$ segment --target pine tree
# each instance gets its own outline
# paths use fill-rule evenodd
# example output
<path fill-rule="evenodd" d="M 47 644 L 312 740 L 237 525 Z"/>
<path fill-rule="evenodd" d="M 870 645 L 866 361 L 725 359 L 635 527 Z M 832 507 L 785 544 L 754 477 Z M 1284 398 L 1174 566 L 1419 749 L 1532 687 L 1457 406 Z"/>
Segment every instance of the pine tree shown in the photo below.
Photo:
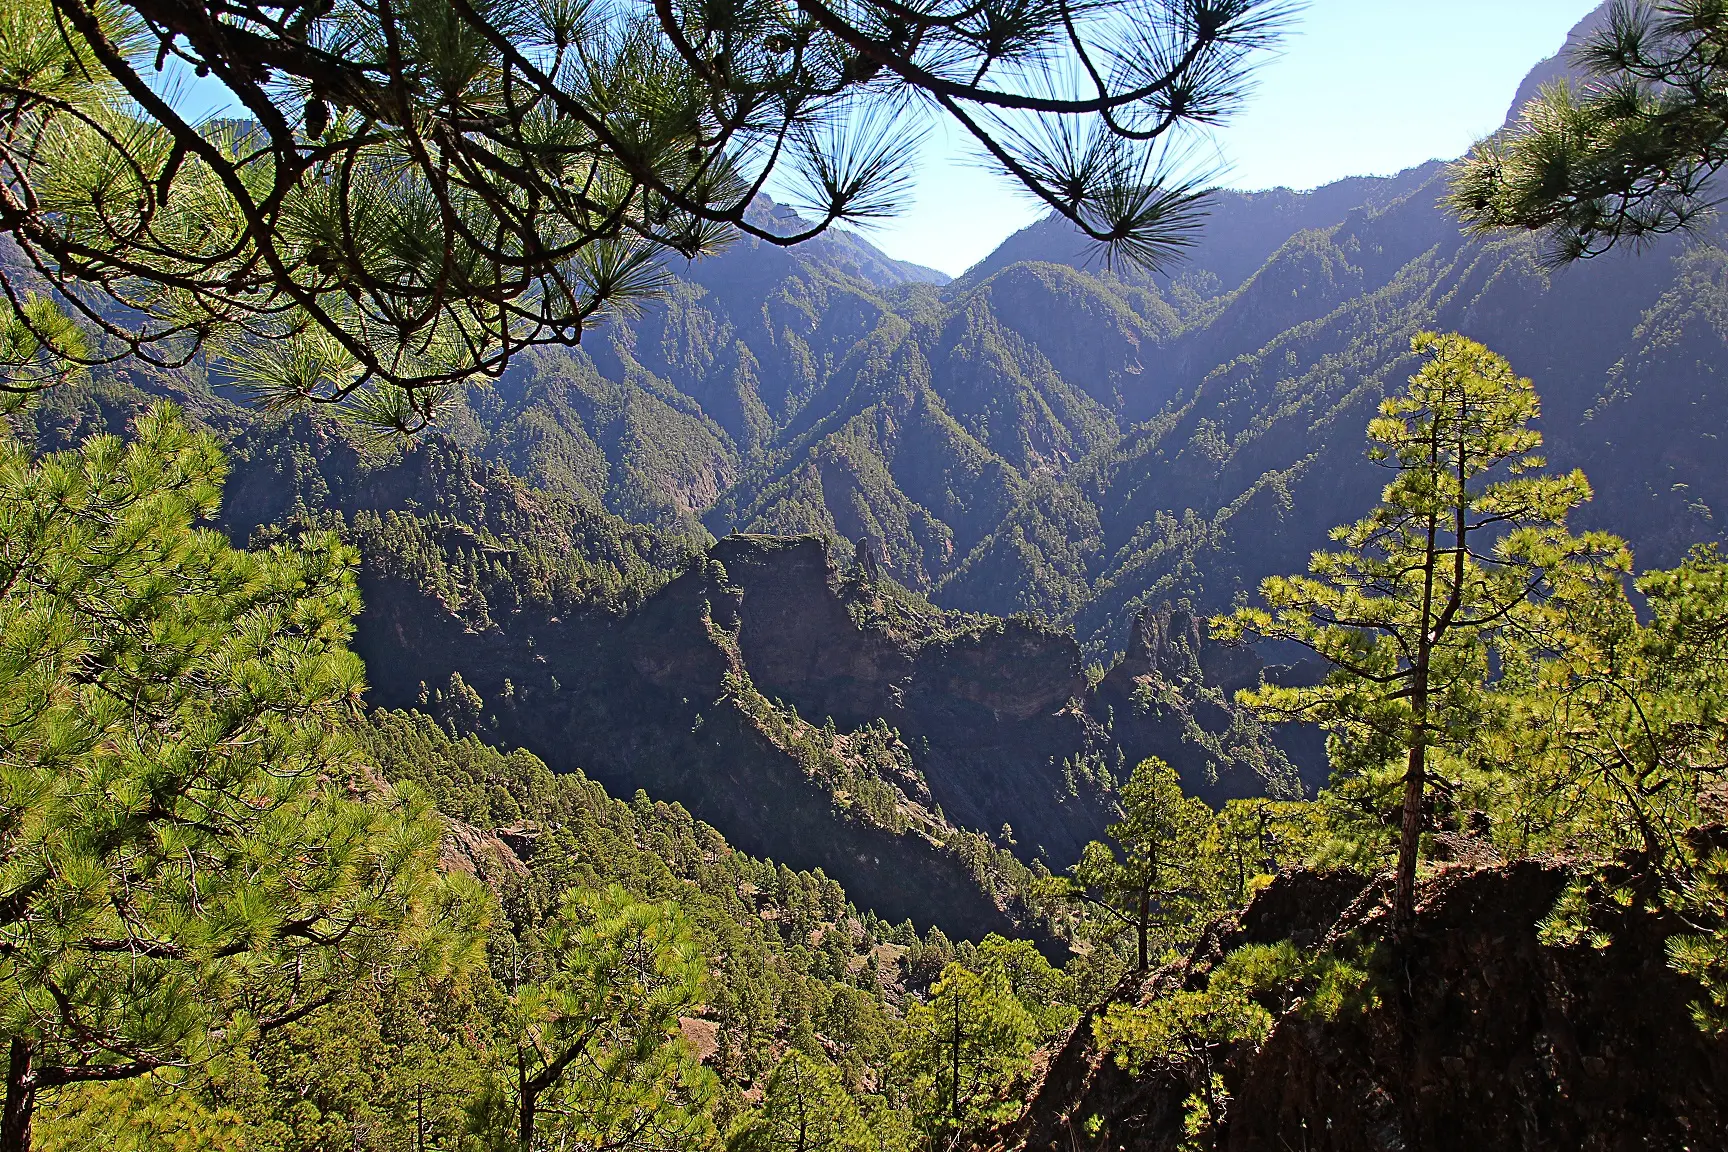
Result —
<path fill-rule="evenodd" d="M 77 377 L 80 373 L 69 371 L 69 364 L 89 358 L 89 347 L 84 335 L 65 313 L 46 297 L 33 293 L 24 295 L 19 307 L 8 300 L 0 300 L 0 398 L 15 403 L 43 388 Z"/>
<path fill-rule="evenodd" d="M 545 1146 L 601 1147 L 615 1152 L 651 1152 L 670 1147 L 700 1149 L 715 1137 L 705 1107 L 713 1091 L 712 1076 L 695 1060 L 679 1032 L 679 1018 L 700 1003 L 708 965 L 694 945 L 676 904 L 643 904 L 615 885 L 597 890 L 573 890 L 565 895 L 558 914 L 494 960 L 500 982 L 510 994 L 505 1023 L 514 1039 L 509 1081 L 495 1097 L 494 1115 L 507 1113 L 515 1147 L 524 1152 Z"/>
<path fill-rule="evenodd" d="M 1416 336 L 1412 350 L 1426 361 L 1402 394 L 1387 398 L 1369 427 L 1370 457 L 1393 470 L 1380 505 L 1366 518 L 1331 533 L 1343 549 L 1315 553 L 1308 576 L 1276 577 L 1262 583 L 1263 608 L 1246 608 L 1212 623 L 1218 635 L 1230 639 L 1249 634 L 1304 645 L 1334 666 L 1325 683 L 1313 688 L 1262 687 L 1242 694 L 1242 702 L 1266 719 L 1317 722 L 1329 728 L 1335 777 L 1375 780 L 1385 767 L 1401 759 L 1395 922 L 1411 923 L 1431 747 L 1462 747 L 1480 726 L 1490 669 L 1489 649 L 1498 638 L 1536 624 L 1529 609 L 1551 595 L 1563 571 L 1582 565 L 1622 562 L 1623 545 L 1604 535 L 1569 535 L 1565 517 L 1591 496 L 1583 473 L 1543 476 L 1539 434 L 1529 426 L 1540 410 L 1533 386 L 1490 350 L 1459 335 Z"/>
<path fill-rule="evenodd" d="M 0 1150 L 26 1152 L 37 1095 L 58 1086 L 125 1079 L 170 1066 L 195 1067 L 231 1046 L 308 1016 L 358 981 L 410 968 L 410 956 L 432 965 L 471 961 L 474 935 L 433 870 L 440 825 L 413 791 L 371 796 L 345 733 L 362 687 L 360 662 L 346 647 L 358 603 L 350 553 L 329 535 L 253 554 L 194 524 L 215 512 L 225 464 L 211 439 L 191 433 L 166 405 L 139 419 L 133 444 L 98 435 L 78 449 L 32 461 L 15 442 L 0 444 L 0 1025 L 9 1048 Z"/>
<path fill-rule="evenodd" d="M 1549 259 L 1556 264 L 1597 255 L 1620 243 L 1639 245 L 1661 235 L 1694 228 L 1718 203 L 1712 180 L 1728 161 L 1728 108 L 1720 97 L 1728 78 L 1728 8 L 1718 0 L 1616 0 L 1608 24 L 1577 51 L 1574 62 L 1584 71 L 1584 83 L 1556 82 L 1520 111 L 1516 124 L 1481 143 L 1452 170 L 1451 205 L 1476 232 L 1515 227 L 1545 234 Z"/>
<path fill-rule="evenodd" d="M 1116 924 L 1135 933 L 1137 971 L 1149 970 L 1154 933 L 1159 927 L 1190 923 L 1208 897 L 1201 870 L 1202 848 L 1213 817 L 1204 802 L 1184 794 L 1176 771 L 1156 757 L 1137 765 L 1121 794 L 1122 817 L 1106 829 L 1110 842 L 1095 841 L 1087 845 L 1064 891 L 1069 898 L 1082 901 Z"/>
<path fill-rule="evenodd" d="M 933 986 L 927 1002 L 910 1006 L 905 1013 L 902 1048 L 896 1057 L 918 1121 L 933 1149 L 958 1147 L 962 1138 L 987 1124 L 1011 1118 L 1021 1105 L 1005 1097 L 1011 1084 L 1028 1069 L 1035 1023 L 1013 994 L 1004 971 L 975 972 L 951 962 Z"/>
<path fill-rule="evenodd" d="M 1303 863 L 1314 851 L 1324 832 L 1319 806 L 1309 801 L 1282 801 L 1261 797 L 1230 800 L 1216 813 L 1204 847 L 1211 883 L 1223 904 L 1238 907 L 1251 896 L 1255 879 L 1274 875 L 1282 868 Z"/>
<path fill-rule="evenodd" d="M 781 1059 L 767 1081 L 761 1105 L 746 1118 L 728 1139 L 728 1152 L 867 1152 L 872 1146 L 859 1108 L 830 1064 L 793 1047 Z"/>
<path fill-rule="evenodd" d="M 1563 852 L 1576 859 L 1636 863 L 1638 884 L 1609 881 L 1614 907 L 1652 899 L 1667 905 L 1687 928 L 1669 942 L 1670 963 L 1702 985 L 1706 995 L 1694 1006 L 1699 1024 L 1711 1032 L 1728 1032 L 1728 856 L 1711 827 L 1721 825 L 1728 804 L 1728 565 L 1713 547 L 1700 547 L 1674 570 L 1647 572 L 1635 581 L 1643 611 L 1634 606 L 1623 581 L 1631 562 L 1579 583 L 1551 611 L 1547 628 L 1530 632 L 1505 649 L 1503 676 L 1494 688 L 1501 706 L 1469 752 L 1464 783 L 1473 804 L 1488 816 L 1495 845 L 1508 856 Z M 1543 932 L 1552 943 L 1574 943 L 1604 930 L 1584 896 L 1600 879 L 1585 866 L 1573 890 L 1559 901 Z"/>
<path fill-rule="evenodd" d="M 1062 969 L 1052 965 L 1030 940 L 1005 938 L 992 933 L 975 947 L 967 949 L 966 967 L 988 974 L 1000 974 L 1007 982 L 1009 989 L 1035 1022 L 1035 1040 L 1042 1043 L 1073 1024 L 1079 1013 L 1073 1003 L 1072 980 Z"/>

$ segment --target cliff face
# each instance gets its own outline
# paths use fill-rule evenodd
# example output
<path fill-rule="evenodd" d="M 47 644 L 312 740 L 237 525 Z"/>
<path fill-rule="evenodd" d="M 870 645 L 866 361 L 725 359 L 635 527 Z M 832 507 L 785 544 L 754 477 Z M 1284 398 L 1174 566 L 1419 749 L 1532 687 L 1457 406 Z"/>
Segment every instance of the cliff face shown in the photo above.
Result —
<path fill-rule="evenodd" d="M 956 825 L 995 834 L 1005 823 L 1014 829 L 1027 857 L 1043 855 L 1054 868 L 1064 867 L 1101 829 L 1108 816 L 1097 790 L 1072 787 L 1063 762 L 1105 749 L 1108 736 L 1080 704 L 1088 692 L 1073 637 L 1022 619 L 978 621 L 963 629 L 862 627 L 838 591 L 840 578 L 819 539 L 734 536 L 719 541 L 711 553 L 739 594 L 737 641 L 742 663 L 763 695 L 785 701 L 812 723 L 831 717 L 840 728 L 856 728 L 880 719 L 902 734 L 937 806 Z M 853 601 L 871 597 L 869 589 L 852 590 Z"/>
<path fill-rule="evenodd" d="M 1323 735 L 1307 726 L 1252 733 L 1242 730 L 1234 703 L 1236 692 L 1260 683 L 1263 674 L 1273 679 L 1287 678 L 1290 669 L 1268 668 L 1249 645 L 1220 643 L 1206 636 L 1202 620 L 1189 610 L 1145 609 L 1134 615 L 1125 655 L 1104 675 L 1088 705 L 1106 723 L 1128 766 L 1155 755 L 1178 769 L 1185 789 L 1213 804 L 1272 791 L 1293 794 L 1300 788 L 1311 794 L 1326 783 L 1326 763 Z"/>
<path fill-rule="evenodd" d="M 843 884 L 854 899 L 891 919 L 912 918 L 970 938 L 1011 927 L 1010 913 L 982 891 L 970 866 L 940 841 L 956 827 L 1027 829 L 1060 868 L 1107 819 L 1098 791 L 1068 791 L 1061 759 L 1100 734 L 1071 700 L 1085 692 L 1073 639 L 1030 624 L 993 622 L 956 636 L 897 632 L 856 622 L 820 540 L 734 537 L 627 615 L 556 618 L 521 611 L 485 632 L 471 629 L 436 600 L 403 581 L 367 574 L 356 647 L 367 663 L 375 702 L 390 707 L 424 706 L 423 692 L 459 675 L 482 699 L 472 726 L 490 741 L 529 748 L 555 769 L 580 767 L 618 795 L 644 789 L 657 798 L 681 802 L 743 849 L 800 868 L 821 868 Z M 834 782 L 812 764 L 812 742 L 843 750 L 851 733 L 882 721 L 899 730 L 913 769 L 889 755 L 862 767 L 899 791 L 897 828 L 837 808 Z M 764 721 L 761 707 L 787 708 Z"/>
<path fill-rule="evenodd" d="M 221 525 L 233 539 L 279 538 L 286 522 L 347 523 L 361 545 L 364 604 L 356 640 L 378 705 L 428 708 L 496 745 L 529 747 L 555 769 L 583 768 L 619 796 L 639 790 L 683 803 L 745 850 L 802 868 L 823 867 L 867 907 L 971 937 L 1011 926 L 983 842 L 958 837 L 964 828 L 1060 871 L 1111 821 L 1109 785 L 1147 754 L 1166 757 L 1191 789 L 1214 801 L 1265 787 L 1252 765 L 1211 770 L 1234 719 L 1226 694 L 1259 674 L 1253 654 L 1204 642 L 1191 615 L 1146 613 L 1126 663 L 1090 689 L 1073 636 L 1031 621 L 942 612 L 860 565 L 837 566 L 820 538 L 735 535 L 711 546 L 624 522 L 583 497 L 536 490 L 442 435 L 388 452 L 361 453 L 335 428 L 317 420 L 246 421 L 230 411 L 231 473 Z M 123 425 L 152 395 L 67 392 L 35 438 L 57 448 L 73 428 Z"/>
<path fill-rule="evenodd" d="M 1292 1133 L 1330 1130 L 1328 1147 L 1353 1152 L 1413 1146 L 1431 1150 L 1705 1148 L 1728 1146 L 1728 1043 L 1700 1032 L 1687 1009 L 1701 991 L 1666 966 L 1665 940 L 1682 926 L 1657 913 L 1624 914 L 1608 948 L 1543 946 L 1535 930 L 1570 877 L 1560 864 L 1528 861 L 1508 868 L 1449 873 L 1430 885 L 1403 974 L 1409 990 L 1407 1041 L 1396 1004 L 1328 1024 L 1298 1018 L 1282 1022 L 1243 1074 L 1233 1106 L 1229 1149 L 1281 1149 Z M 1377 927 L 1377 909 L 1333 928 Z"/>
<path fill-rule="evenodd" d="M 376 704 L 439 709 L 433 697 L 457 675 L 480 699 L 445 715 L 493 743 L 529 748 L 555 769 L 581 768 L 618 795 L 644 789 L 657 798 L 681 802 L 744 850 L 802 868 L 823 868 L 863 904 L 894 920 L 911 917 L 969 938 L 1009 927 L 1016 912 L 1005 893 L 981 891 L 978 850 L 959 845 L 958 832 L 972 830 L 1054 870 L 1065 869 L 1111 820 L 1110 782 L 1147 755 L 1162 755 L 1182 771 L 1190 788 L 1211 799 L 1262 792 L 1267 784 L 1251 764 L 1211 769 L 1235 719 L 1224 693 L 1258 678 L 1260 665 L 1249 650 L 1206 643 L 1190 615 L 1146 617 L 1142 648 L 1157 641 L 1160 653 L 1138 652 L 1091 690 L 1073 637 L 1029 620 L 943 614 L 855 567 L 840 571 L 820 538 L 737 535 L 725 539 L 628 612 L 516 610 L 474 624 L 420 586 L 368 564 L 356 648 L 366 661 Z"/>
<path fill-rule="evenodd" d="M 529 748 L 555 770 L 579 768 L 619 796 L 643 789 L 658 799 L 680 802 L 742 849 L 802 869 L 819 867 L 842 883 L 857 901 L 892 919 L 915 918 L 970 937 L 1010 928 L 1010 919 L 979 887 L 963 861 L 921 839 L 841 817 L 827 788 L 727 702 L 726 675 L 735 669 L 730 655 L 709 630 L 736 618 L 740 595 L 714 584 L 703 570 L 679 578 L 628 618 L 512 620 L 507 631 L 474 632 L 430 598 L 402 582 L 368 578 L 356 647 L 368 664 L 374 702 L 391 708 L 421 705 L 423 685 L 439 685 L 458 673 L 484 703 L 472 727 L 491 742 Z"/>
<path fill-rule="evenodd" d="M 1665 941 L 1682 927 L 1659 911 L 1620 910 L 1607 947 L 1544 945 L 1536 929 L 1570 877 L 1561 863 L 1529 861 L 1502 867 L 1451 870 L 1424 885 L 1414 936 L 1392 962 L 1383 996 L 1371 1007 L 1325 1019 L 1296 1007 L 1284 1012 L 1258 1051 L 1238 1051 L 1223 1064 L 1229 1114 L 1215 1147 L 1240 1152 L 1304 1149 L 1343 1152 L 1493 1152 L 1517 1150 L 1721 1149 L 1728 1146 L 1728 1044 L 1696 1028 L 1688 1010 L 1700 990 L 1666 966 Z M 1130 1075 L 1098 1051 L 1086 1019 L 1051 1058 L 1024 1119 L 1004 1133 L 996 1148 L 1074 1152 L 1164 1152 L 1182 1146 L 1186 1085 L 1170 1074 Z M 1353 933 L 1386 940 L 1387 915 L 1381 887 L 1351 874 L 1292 873 L 1277 878 L 1234 924 L 1222 925 L 1187 962 L 1154 976 L 1147 989 L 1203 986 L 1209 967 L 1231 947 L 1289 939 L 1306 948 Z"/>

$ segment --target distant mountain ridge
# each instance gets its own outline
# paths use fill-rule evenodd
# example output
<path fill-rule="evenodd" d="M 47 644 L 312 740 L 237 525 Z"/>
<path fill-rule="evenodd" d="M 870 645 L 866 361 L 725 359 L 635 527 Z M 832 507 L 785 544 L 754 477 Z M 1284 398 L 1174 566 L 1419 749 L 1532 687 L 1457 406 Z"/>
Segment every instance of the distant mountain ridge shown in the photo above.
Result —
<path fill-rule="evenodd" d="M 1526 237 L 1468 240 L 1441 208 L 1444 170 L 1438 161 L 1391 177 L 1355 178 L 1309 192 L 1219 193 L 1193 253 L 1168 277 L 1103 269 L 1071 230 L 1051 220 L 1028 227 L 952 284 L 887 261 L 854 235 L 786 251 L 753 241 L 683 271 L 669 296 L 635 321 L 594 331 L 575 354 L 537 356 L 448 425 L 461 442 L 539 485 L 578 485 L 630 520 L 711 532 L 806 533 L 872 544 L 891 574 L 945 606 L 1001 614 L 1027 610 L 1073 628 L 1090 652 L 1120 651 L 1137 611 L 1179 599 L 1216 609 L 1271 572 L 1300 567 L 1330 525 L 1357 517 L 1372 501 L 1380 480 L 1362 456 L 1362 432 L 1378 398 L 1409 370 L 1408 338 L 1423 328 L 1456 329 L 1490 344 L 1538 383 L 1554 465 L 1589 467 L 1600 495 L 1586 520 L 1628 534 L 1646 563 L 1669 563 L 1691 543 L 1719 539 L 1728 494 L 1709 458 L 1727 423 L 1713 375 L 1722 340 L 1720 257 L 1713 248 L 1673 245 L 1633 260 L 1619 255 L 1551 273 Z M 1556 58 L 1532 71 L 1527 91 L 1565 66 Z"/>
<path fill-rule="evenodd" d="M 1391 177 L 1353 179 L 1310 192 L 1220 193 L 1191 259 L 1167 277 L 1104 269 L 1055 223 L 1032 225 L 958 280 L 886 258 L 858 236 L 839 232 L 791 249 L 744 239 L 720 256 L 679 267 L 665 299 L 586 333 L 580 348 L 531 354 L 491 387 L 473 389 L 418 443 L 375 452 L 321 420 L 285 424 L 230 403 L 198 373 L 133 370 L 47 395 L 27 417 L 29 439 L 48 449 L 124 423 L 152 395 L 171 395 L 227 439 L 235 462 L 223 524 L 236 539 L 274 539 L 297 525 L 335 523 L 361 547 L 365 606 L 356 635 L 378 705 L 429 708 L 453 729 L 533 751 L 555 769 L 580 768 L 614 792 L 680 801 L 746 851 L 827 873 L 890 918 L 919 914 L 967 936 L 1026 922 L 1015 869 L 1066 866 L 1109 819 L 1112 781 L 1141 756 L 1161 755 L 1206 799 L 1317 786 L 1326 764 L 1313 733 L 1268 733 L 1232 707 L 1233 692 L 1271 674 L 1288 683 L 1315 674 L 1207 641 L 1202 621 L 1273 573 L 1299 570 L 1333 525 L 1360 517 L 1385 479 L 1364 454 L 1364 429 L 1377 404 L 1413 368 L 1409 338 L 1422 329 L 1461 330 L 1503 353 L 1538 385 L 1552 464 L 1586 469 L 1599 494 L 1580 521 L 1628 535 L 1644 565 L 1673 564 L 1695 543 L 1724 541 L 1728 397 L 1716 376 L 1728 341 L 1728 254 L 1700 243 L 1547 271 L 1527 237 L 1469 240 L 1439 206 L 1445 175 L 1437 162 Z"/>

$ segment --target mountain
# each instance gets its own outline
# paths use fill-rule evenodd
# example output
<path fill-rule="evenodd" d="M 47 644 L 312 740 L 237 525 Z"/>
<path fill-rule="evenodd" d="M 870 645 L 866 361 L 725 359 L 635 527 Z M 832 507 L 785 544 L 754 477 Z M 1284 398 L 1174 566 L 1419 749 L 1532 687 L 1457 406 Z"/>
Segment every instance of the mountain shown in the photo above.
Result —
<path fill-rule="evenodd" d="M 1363 456 L 1362 431 L 1377 400 L 1409 370 L 1408 337 L 1425 328 L 1457 330 L 1488 343 L 1537 381 L 1553 464 L 1588 468 L 1599 494 L 1588 521 L 1626 533 L 1646 563 L 1669 563 L 1692 542 L 1719 538 L 1720 475 L 1706 463 L 1723 422 L 1710 368 L 1720 349 L 1721 258 L 1708 246 L 1680 246 L 1551 272 L 1526 237 L 1468 240 L 1438 205 L 1445 174 L 1435 164 L 1391 178 L 1349 181 L 1317 191 L 1222 195 L 1195 255 L 1175 277 L 1132 277 L 1087 265 L 1055 224 L 1034 225 L 954 284 L 868 281 L 811 253 L 748 245 L 695 268 L 637 322 L 601 329 L 574 355 L 540 355 L 470 402 L 446 426 L 458 443 L 538 486 L 587 491 L 620 516 L 663 527 L 869 539 L 894 577 L 946 607 L 1001 614 L 1027 610 L 1074 629 L 1090 655 L 1120 652 L 1138 609 L 1184 598 L 1215 609 L 1269 573 L 1299 567 L 1330 525 L 1353 518 L 1371 503 L 1380 481 Z"/>
<path fill-rule="evenodd" d="M 1555 271 L 1544 267 L 1529 237 L 1467 239 L 1441 206 L 1445 168 L 1436 162 L 1391 177 L 1350 179 L 1309 192 L 1219 193 L 1192 253 L 1167 275 L 1105 269 L 1068 226 L 1050 219 L 1026 228 L 953 283 L 884 259 L 853 235 L 786 251 L 753 241 L 681 270 L 669 294 L 637 319 L 592 331 L 580 351 L 531 357 L 491 390 L 474 393 L 445 426 L 458 443 L 537 486 L 584 491 L 627 520 L 694 533 L 817 534 L 837 543 L 866 541 L 894 578 L 946 608 L 1002 615 L 1028 611 L 1075 633 L 1091 659 L 1122 652 L 1140 610 L 1185 600 L 1206 611 L 1227 605 L 1269 574 L 1300 567 L 1331 525 L 1355 518 L 1372 503 L 1381 479 L 1364 457 L 1362 432 L 1378 400 L 1412 369 L 1408 338 L 1424 329 L 1456 330 L 1487 343 L 1537 382 L 1552 464 L 1586 467 L 1599 494 L 1585 521 L 1627 534 L 1644 564 L 1671 564 L 1690 544 L 1721 539 L 1722 474 L 1709 463 L 1725 422 L 1712 367 L 1721 358 L 1722 259 L 1711 245 L 1677 243 Z M 1564 67 L 1557 58 L 1532 71 L 1525 95 Z M 1573 31 L 1574 41 L 1604 17 L 1598 11 Z"/>
<path fill-rule="evenodd" d="M 1034 224 L 956 281 L 888 258 L 843 232 L 789 250 L 746 239 L 719 256 L 677 268 L 665 299 L 586 333 L 579 349 L 538 352 L 461 400 L 420 443 L 379 450 L 320 420 L 280 421 L 243 410 L 196 372 L 129 371 L 47 399 L 26 419 L 44 448 L 123 423 L 151 395 L 172 395 L 229 441 L 234 460 L 225 527 L 242 541 L 332 522 L 362 548 L 366 607 L 357 634 L 377 705 L 427 708 L 451 727 L 586 773 L 612 791 L 680 802 L 747 852 L 827 872 L 866 906 L 972 937 L 1026 919 L 1027 868 L 1064 869 L 1109 818 L 1112 781 L 1143 756 L 1164 756 L 1208 800 L 1323 783 L 1325 756 L 1312 732 L 1268 732 L 1233 709 L 1232 693 L 1262 676 L 1313 676 L 1207 640 L 1200 621 L 1274 573 L 1300 569 L 1332 525 L 1357 519 L 1376 500 L 1383 476 L 1365 456 L 1363 430 L 1378 401 L 1413 368 L 1408 341 L 1421 329 L 1457 330 L 1483 341 L 1537 381 L 1551 463 L 1585 468 L 1598 492 L 1582 521 L 1627 535 L 1645 566 L 1673 564 L 1695 543 L 1722 541 L 1728 486 L 1718 463 L 1728 404 L 1715 376 L 1728 338 L 1728 256 L 1696 242 L 1549 271 L 1528 238 L 1467 239 L 1440 206 L 1445 170 L 1433 163 L 1392 177 L 1352 179 L 1310 192 L 1221 193 L 1188 261 L 1164 275 L 1103 268 L 1056 222 Z"/>

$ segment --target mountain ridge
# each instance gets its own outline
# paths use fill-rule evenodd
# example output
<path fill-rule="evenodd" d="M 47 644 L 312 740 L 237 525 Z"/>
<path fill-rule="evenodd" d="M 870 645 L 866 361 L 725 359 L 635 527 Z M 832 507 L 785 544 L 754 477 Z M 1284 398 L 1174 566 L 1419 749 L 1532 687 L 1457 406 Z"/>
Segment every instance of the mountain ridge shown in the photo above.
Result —
<path fill-rule="evenodd" d="M 1363 431 L 1381 397 L 1413 367 L 1409 338 L 1425 328 L 1457 329 L 1488 344 L 1537 381 L 1552 464 L 1587 467 L 1599 494 L 1580 522 L 1628 534 L 1644 565 L 1674 564 L 1693 544 L 1723 540 L 1728 484 L 1715 463 L 1728 412 L 1714 369 L 1728 340 L 1728 255 L 1701 244 L 1549 271 L 1528 237 L 1467 238 L 1439 206 L 1445 170 L 1435 163 L 1392 177 L 1355 179 L 1312 193 L 1223 194 L 1190 267 L 1173 279 L 1012 255 L 1054 255 L 1055 232 L 1036 225 L 1005 245 L 999 260 L 942 285 L 845 235 L 786 250 L 754 240 L 678 271 L 663 301 L 589 331 L 578 349 L 530 354 L 494 385 L 469 391 L 418 445 L 375 451 L 322 420 L 284 425 L 232 405 L 196 365 L 177 373 L 139 371 L 45 399 L 31 417 L 38 444 L 58 447 L 95 428 L 118 431 L 149 395 L 171 395 L 228 439 L 235 456 L 227 528 L 240 541 L 331 521 L 361 545 L 368 572 L 359 637 L 379 704 L 440 709 L 444 721 L 591 774 L 620 796 L 641 788 L 682 803 L 752 852 L 828 870 L 863 900 L 903 914 L 914 908 L 894 878 L 959 935 L 993 930 L 1012 918 L 1015 869 L 1063 866 L 1107 822 L 1111 783 L 1142 756 L 1162 756 L 1206 799 L 1322 784 L 1325 756 L 1312 732 L 1267 733 L 1234 710 L 1231 695 L 1263 674 L 1260 658 L 1211 646 L 1201 622 L 1275 573 L 1300 570 L 1334 524 L 1354 520 L 1376 501 L 1383 478 L 1364 453 Z M 1016 660 L 1036 701 L 1029 711 L 985 704 Z M 777 824 L 762 813 L 775 802 L 797 814 Z M 876 671 L 835 674 L 825 658 Z"/>

